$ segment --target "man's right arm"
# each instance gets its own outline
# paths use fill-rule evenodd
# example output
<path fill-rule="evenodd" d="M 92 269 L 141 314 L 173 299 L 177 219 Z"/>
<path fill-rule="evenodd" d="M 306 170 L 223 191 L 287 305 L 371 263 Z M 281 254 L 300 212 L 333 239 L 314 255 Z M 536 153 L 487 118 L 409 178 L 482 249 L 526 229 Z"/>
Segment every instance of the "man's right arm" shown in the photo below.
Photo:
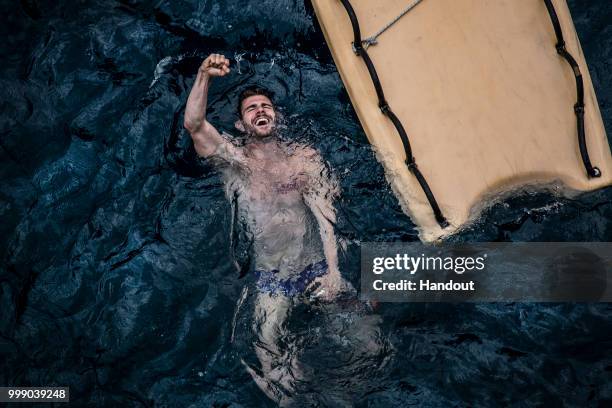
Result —
<path fill-rule="evenodd" d="M 184 120 L 184 126 L 189 132 L 192 138 L 195 149 L 199 156 L 208 157 L 214 154 L 220 146 L 229 148 L 230 143 L 224 138 L 219 133 L 206 119 L 206 113 L 208 90 L 212 77 L 220 77 L 224 76 L 230 72 L 229 65 L 229 60 L 222 55 L 218 54 L 212 54 L 202 62 L 186 104 Z"/>

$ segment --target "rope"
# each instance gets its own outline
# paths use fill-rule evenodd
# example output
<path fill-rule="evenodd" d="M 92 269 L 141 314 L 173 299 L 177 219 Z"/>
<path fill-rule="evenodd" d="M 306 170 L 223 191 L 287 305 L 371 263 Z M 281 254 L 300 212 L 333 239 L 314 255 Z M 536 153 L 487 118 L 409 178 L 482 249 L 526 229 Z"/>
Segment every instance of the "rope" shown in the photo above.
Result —
<path fill-rule="evenodd" d="M 363 40 L 362 43 L 365 49 L 372 45 L 377 45 L 377 38 L 387 30 L 398 21 L 405 15 L 420 3 L 423 0 L 415 0 L 405 8 L 400 14 L 387 24 L 381 29 L 373 35 Z"/>
<path fill-rule="evenodd" d="M 587 173 L 588 177 L 593 178 L 600 177 L 601 173 L 600 168 L 592 166 L 589 156 L 586 144 L 586 140 L 584 118 L 585 107 L 584 100 L 584 87 L 583 78 L 578 64 L 572 55 L 567 51 L 561 26 L 553 4 L 550 0 L 544 0 L 547 9 L 551 19 L 557 39 L 556 49 L 558 54 L 562 56 L 569 64 L 573 71 L 576 81 L 577 101 L 574 107 L 575 114 L 577 118 L 577 131 L 579 148 L 582 160 Z"/>
<path fill-rule="evenodd" d="M 382 113 L 386 115 L 393 124 L 401 138 L 405 153 L 405 162 L 410 172 L 414 175 L 422 189 L 431 207 L 437 222 L 441 228 L 445 228 L 450 225 L 443 215 L 439 206 L 425 178 L 418 168 L 410 144 L 407 134 L 401 122 L 391 109 L 385 98 L 383 89 L 375 69 L 374 65 L 362 43 L 358 19 L 349 1 L 350 0 L 340 0 L 348 14 L 351 21 L 354 36 L 353 49 L 357 55 L 362 57 L 367 68 L 374 86 L 379 101 L 378 105 Z"/>

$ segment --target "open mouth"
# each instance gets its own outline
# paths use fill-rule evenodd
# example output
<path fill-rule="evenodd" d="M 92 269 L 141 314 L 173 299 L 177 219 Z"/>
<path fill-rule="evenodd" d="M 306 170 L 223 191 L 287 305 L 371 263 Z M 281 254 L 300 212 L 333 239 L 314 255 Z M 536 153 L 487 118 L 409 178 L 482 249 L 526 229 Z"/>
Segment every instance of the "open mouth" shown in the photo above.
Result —
<path fill-rule="evenodd" d="M 263 116 L 259 116 L 261 117 L 256 118 L 254 122 L 254 125 L 257 126 L 265 126 L 269 124 L 270 122 L 270 118 Z"/>

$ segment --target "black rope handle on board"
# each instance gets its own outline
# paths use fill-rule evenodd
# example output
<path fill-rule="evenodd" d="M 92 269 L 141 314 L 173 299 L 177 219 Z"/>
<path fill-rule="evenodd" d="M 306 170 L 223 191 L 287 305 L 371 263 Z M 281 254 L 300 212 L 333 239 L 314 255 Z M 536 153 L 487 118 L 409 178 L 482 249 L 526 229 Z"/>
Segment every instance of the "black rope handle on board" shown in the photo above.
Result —
<path fill-rule="evenodd" d="M 578 64 L 573 56 L 567 51 L 561 26 L 556 12 L 551 0 L 544 0 L 547 9 L 556 34 L 557 42 L 556 47 L 557 53 L 561 56 L 568 62 L 572 69 L 576 80 L 577 100 L 574 109 L 577 120 L 577 131 L 579 148 L 582 160 L 588 176 L 592 178 L 601 176 L 601 172 L 599 168 L 592 165 L 589 156 L 586 144 L 584 117 L 585 110 L 584 99 L 584 87 L 583 78 Z"/>
<path fill-rule="evenodd" d="M 347 12 L 351 21 L 354 36 L 353 49 L 356 54 L 361 57 L 366 65 L 376 91 L 377 96 L 379 101 L 378 105 L 381 110 L 391 121 L 395 127 L 402 141 L 406 157 L 405 163 L 410 171 L 416 178 L 420 185 L 431 207 L 437 222 L 441 228 L 446 228 L 449 224 L 443 215 L 435 198 L 423 175 L 418 168 L 413 154 L 407 134 L 401 122 L 391 109 L 385 98 L 384 93 L 373 63 L 362 44 L 361 34 L 358 20 L 353 8 L 348 0 L 340 0 Z"/>

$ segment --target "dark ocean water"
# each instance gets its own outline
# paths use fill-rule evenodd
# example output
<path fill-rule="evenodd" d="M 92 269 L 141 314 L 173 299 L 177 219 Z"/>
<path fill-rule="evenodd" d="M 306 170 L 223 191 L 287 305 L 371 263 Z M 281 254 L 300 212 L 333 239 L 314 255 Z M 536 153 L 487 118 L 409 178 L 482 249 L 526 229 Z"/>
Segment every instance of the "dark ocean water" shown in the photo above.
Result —
<path fill-rule="evenodd" d="M 341 181 L 337 233 L 344 248 L 340 255 L 341 270 L 358 287 L 360 242 L 373 241 L 415 241 L 418 235 L 390 190 L 350 104 L 309 4 L 299 0 L 224 1 L 24 1 L 3 3 L 0 132 L 1 177 L 0 206 L 0 386 L 70 386 L 74 406 L 273 406 L 244 370 L 239 360 L 250 354 L 248 334 L 233 341 L 232 330 L 248 333 L 248 313 L 234 320 L 239 295 L 252 278 L 239 279 L 229 254 L 231 213 L 219 175 L 196 157 L 188 134 L 182 129 L 182 115 L 190 86 L 201 60 L 211 52 L 225 53 L 234 63 L 234 73 L 211 86 L 209 119 L 221 128 L 232 129 L 235 98 L 242 85 L 260 83 L 274 89 L 288 121 L 289 135 L 316 145 Z M 288 322 L 314 375 L 302 391 L 304 404 L 333 405 L 336 390 L 349 389 L 356 406 L 608 406 L 612 401 L 612 308 L 606 304 L 385 304 L 380 307 L 379 343 L 386 346 L 375 358 L 362 358 L 350 318 L 342 311 L 298 307 Z M 606 189 L 565 201 L 543 194 L 515 197 L 490 209 L 472 229 L 452 238 L 456 241 L 612 241 L 612 189 Z M 612 3 L 608 0 L 568 2 L 587 58 L 608 133 L 612 133 Z"/>

